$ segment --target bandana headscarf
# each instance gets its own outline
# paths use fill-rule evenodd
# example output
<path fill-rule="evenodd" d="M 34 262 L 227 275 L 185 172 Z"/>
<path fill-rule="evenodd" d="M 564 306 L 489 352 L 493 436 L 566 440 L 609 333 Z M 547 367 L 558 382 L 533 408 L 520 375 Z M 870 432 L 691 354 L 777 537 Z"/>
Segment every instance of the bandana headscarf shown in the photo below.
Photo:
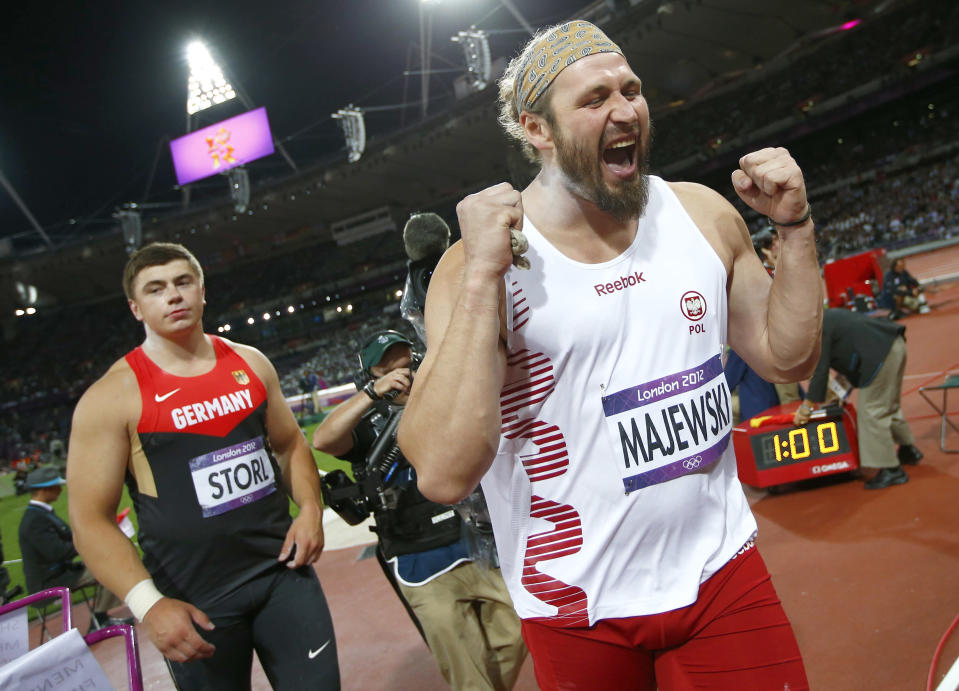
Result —
<path fill-rule="evenodd" d="M 529 53 L 529 57 L 523 62 L 518 71 L 514 89 L 517 111 L 531 108 L 563 69 L 579 59 L 592 54 L 608 52 L 623 54 L 621 49 L 607 37 L 604 32 L 588 21 L 575 20 L 558 26 L 542 37 Z"/>

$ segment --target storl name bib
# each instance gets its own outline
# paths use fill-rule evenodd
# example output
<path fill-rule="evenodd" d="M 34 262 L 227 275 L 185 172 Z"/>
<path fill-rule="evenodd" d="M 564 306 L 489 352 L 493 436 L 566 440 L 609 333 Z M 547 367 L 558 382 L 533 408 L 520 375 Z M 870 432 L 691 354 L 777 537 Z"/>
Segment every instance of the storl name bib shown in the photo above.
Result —
<path fill-rule="evenodd" d="M 716 355 L 699 366 L 609 394 L 602 399 L 606 426 L 615 450 L 622 453 L 615 453 L 626 493 L 673 479 L 709 466 L 720 458 L 728 445 L 732 427 L 730 397 L 720 356 Z"/>
<path fill-rule="evenodd" d="M 276 484 L 272 466 L 264 446 L 263 436 L 258 437 L 199 456 L 190 461 L 190 470 L 198 501 L 204 518 L 221 514 L 251 503 L 276 491 Z"/>

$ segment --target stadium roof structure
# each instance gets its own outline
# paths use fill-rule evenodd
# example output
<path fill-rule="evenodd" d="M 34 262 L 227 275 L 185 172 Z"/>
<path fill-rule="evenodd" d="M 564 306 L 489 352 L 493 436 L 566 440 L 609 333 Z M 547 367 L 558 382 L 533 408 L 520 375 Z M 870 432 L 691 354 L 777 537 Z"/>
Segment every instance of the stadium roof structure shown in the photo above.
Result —
<path fill-rule="evenodd" d="M 375 209 L 388 208 L 400 225 L 408 212 L 451 204 L 466 194 L 505 179 L 521 185 L 531 173 L 518 151 L 509 145 L 495 120 L 495 85 L 480 92 L 461 94 L 440 111 L 409 126 L 369 137 L 364 155 L 357 163 L 348 163 L 344 149 L 313 162 L 299 161 L 299 170 L 262 175 L 257 163 L 250 165 L 251 195 L 248 211 L 237 214 L 223 186 L 223 197 L 160 212 L 142 208 L 143 240 L 182 241 L 203 259 L 220 256 L 223 248 L 240 244 L 265 254 L 332 242 L 331 225 Z M 642 80 L 653 114 L 686 107 L 734 84 L 788 68 L 789 56 L 849 26 L 850 20 L 869 18 L 908 4 L 911 0 L 599 0 L 575 14 L 601 25 L 622 47 Z M 8 257 L 0 258 L 0 311 L 11 305 L 8 296 L 15 281 L 36 286 L 42 299 L 54 305 L 93 300 L 119 293 L 119 273 L 125 258 L 123 237 L 118 226 L 105 234 L 73 239 L 51 249 L 42 244 L 9 247 Z M 494 68 L 503 69 L 504 56 L 495 56 Z"/>

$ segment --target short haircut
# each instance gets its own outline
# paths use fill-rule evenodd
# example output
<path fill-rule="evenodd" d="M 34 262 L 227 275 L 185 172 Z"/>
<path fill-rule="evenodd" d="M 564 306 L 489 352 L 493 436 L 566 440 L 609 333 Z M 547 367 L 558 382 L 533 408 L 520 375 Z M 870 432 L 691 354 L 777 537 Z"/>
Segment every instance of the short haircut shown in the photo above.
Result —
<path fill-rule="evenodd" d="M 519 143 L 526 158 L 533 163 L 541 163 L 539 151 L 529 143 L 519 119 L 521 111 L 516 100 L 516 81 L 519 77 L 524 65 L 538 47 L 542 38 L 552 32 L 555 27 L 547 27 L 534 35 L 519 54 L 510 61 L 498 83 L 498 99 L 499 107 L 498 120 L 508 136 Z M 526 112 L 543 117 L 550 126 L 555 125 L 551 105 L 552 90 L 548 88 L 531 107 L 523 108 Z"/>
<path fill-rule="evenodd" d="M 179 243 L 155 242 L 138 249 L 128 260 L 123 270 L 123 288 L 127 299 L 134 299 L 134 283 L 137 275 L 145 268 L 163 265 L 175 260 L 182 259 L 186 260 L 202 285 L 204 281 L 204 276 L 202 268 L 195 256 L 185 247 Z"/>

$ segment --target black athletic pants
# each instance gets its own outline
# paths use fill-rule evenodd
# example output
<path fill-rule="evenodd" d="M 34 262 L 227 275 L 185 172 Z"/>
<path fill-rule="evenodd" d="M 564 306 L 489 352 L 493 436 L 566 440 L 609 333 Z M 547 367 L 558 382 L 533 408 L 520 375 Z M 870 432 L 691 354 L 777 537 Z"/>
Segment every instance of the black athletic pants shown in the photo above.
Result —
<path fill-rule="evenodd" d="M 197 630 L 202 637 L 217 647 L 215 654 L 209 659 L 187 663 L 170 662 L 169 666 L 179 691 L 242 691 L 251 689 L 252 654 L 254 649 L 275 691 L 298 691 L 302 689 L 337 691 L 340 687 L 336 645 L 331 617 L 322 589 L 313 569 L 306 567 L 294 570 L 281 567 L 255 579 L 224 598 L 209 615 L 216 627 L 214 631 Z"/>

